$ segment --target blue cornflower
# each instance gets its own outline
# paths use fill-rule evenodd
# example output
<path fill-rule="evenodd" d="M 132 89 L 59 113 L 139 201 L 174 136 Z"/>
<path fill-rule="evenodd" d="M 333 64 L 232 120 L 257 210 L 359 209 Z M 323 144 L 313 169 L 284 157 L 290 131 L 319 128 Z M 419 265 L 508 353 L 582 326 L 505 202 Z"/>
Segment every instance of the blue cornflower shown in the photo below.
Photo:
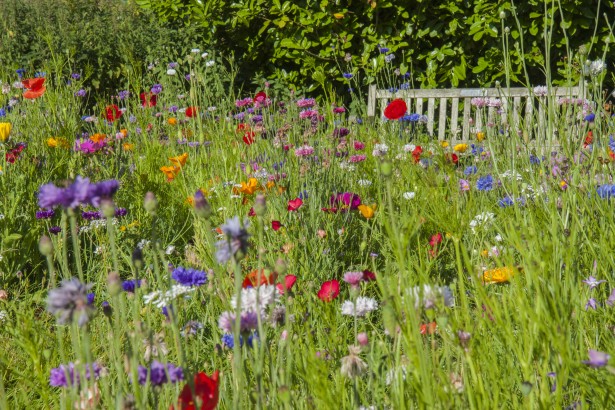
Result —
<path fill-rule="evenodd" d="M 46 76 L 46 72 L 36 72 L 35 74 L 35 78 L 42 78 Z"/>
<path fill-rule="evenodd" d="M 308 192 L 304 190 L 304 191 L 299 193 L 299 198 L 303 200 L 308 199 L 309 195 L 308 197 Z"/>
<path fill-rule="evenodd" d="M 394 93 L 398 91 L 399 89 L 396 87 L 390 87 L 388 91 L 392 93 Z"/>
<path fill-rule="evenodd" d="M 4 108 L 0 108 L 0 117 L 6 117 L 6 109 Z"/>
<path fill-rule="evenodd" d="M 475 155 L 480 155 L 484 150 L 484 148 L 473 144 L 471 146 L 472 149 L 471 154 L 477 156 Z"/>
<path fill-rule="evenodd" d="M 22 78 L 26 71 L 25 69 L 21 68 L 20 68 L 16 70 L 16 72 L 20 80 Z"/>
<path fill-rule="evenodd" d="M 529 159 L 530 163 L 530 164 L 534 165 L 538 165 L 542 162 L 541 161 L 538 157 L 534 155 L 530 155 Z"/>
<path fill-rule="evenodd" d="M 389 50 L 389 48 L 383 47 L 379 47 L 379 50 L 381 54 L 384 54 L 388 52 Z"/>
<path fill-rule="evenodd" d="M 207 282 L 207 274 L 203 271 L 198 270 L 190 268 L 185 268 L 180 266 L 173 270 L 172 275 L 172 279 L 184 286 L 201 286 Z"/>
<path fill-rule="evenodd" d="M 124 291 L 130 293 L 134 293 L 135 289 L 141 285 L 141 280 L 135 281 L 137 280 L 128 280 L 122 282 L 122 287 Z"/>
<path fill-rule="evenodd" d="M 493 188 L 493 177 L 490 175 L 488 175 L 483 177 L 479 178 L 476 184 L 476 188 L 480 191 L 491 191 Z"/>
<path fill-rule="evenodd" d="M 343 77 L 347 79 L 351 79 L 353 76 L 353 74 L 351 73 L 343 73 Z"/>
<path fill-rule="evenodd" d="M 91 292 L 86 295 L 86 301 L 87 305 L 93 305 L 95 297 L 95 293 Z"/>
<path fill-rule="evenodd" d="M 464 170 L 464 174 L 467 176 L 478 173 L 477 172 L 477 167 L 475 166 L 469 166 Z"/>
<path fill-rule="evenodd" d="M 599 196 L 604 199 L 610 199 L 610 198 L 615 196 L 615 185 L 613 185 L 605 184 L 598 187 L 596 191 Z"/>
<path fill-rule="evenodd" d="M 389 54 L 385 56 L 385 62 L 390 63 L 391 63 L 394 58 L 395 60 L 395 55 L 393 54 Z"/>
<path fill-rule="evenodd" d="M 584 121 L 589 122 L 594 122 L 595 118 L 595 113 L 591 113 L 586 116 L 585 115 Z"/>
<path fill-rule="evenodd" d="M 402 117 L 401 116 L 401 121 L 408 122 L 417 122 L 420 120 L 421 116 L 420 114 L 415 113 L 413 114 L 407 114 Z"/>
<path fill-rule="evenodd" d="M 72 73 L 71 76 L 72 79 L 77 80 L 81 79 L 81 75 L 78 73 Z"/>
<path fill-rule="evenodd" d="M 508 196 L 506 196 L 498 202 L 498 205 L 503 208 L 508 207 L 514 205 L 514 200 Z"/>
<path fill-rule="evenodd" d="M 611 136 L 613 135 L 609 136 L 609 141 L 608 145 L 610 150 L 613 152 L 615 152 L 615 140 L 613 136 Z"/>
<path fill-rule="evenodd" d="M 402 83 L 399 88 L 402 90 L 406 90 L 410 88 L 410 84 L 408 83 Z"/>

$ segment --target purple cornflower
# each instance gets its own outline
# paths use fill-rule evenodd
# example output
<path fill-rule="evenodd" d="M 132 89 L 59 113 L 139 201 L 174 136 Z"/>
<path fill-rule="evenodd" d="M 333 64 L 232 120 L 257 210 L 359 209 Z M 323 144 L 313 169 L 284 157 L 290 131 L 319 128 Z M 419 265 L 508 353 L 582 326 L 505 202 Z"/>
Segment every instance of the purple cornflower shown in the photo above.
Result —
<path fill-rule="evenodd" d="M 333 136 L 338 137 L 343 137 L 347 136 L 350 132 L 350 130 L 346 128 L 342 127 L 338 128 L 335 128 L 333 132 Z"/>
<path fill-rule="evenodd" d="M 348 283 L 351 287 L 352 288 L 358 288 L 360 284 L 363 279 L 364 275 L 362 271 L 351 271 L 345 273 L 343 278 L 344 282 Z"/>
<path fill-rule="evenodd" d="M 138 366 L 138 381 L 140 385 L 146 384 L 148 380 L 153 386 L 160 386 L 168 382 L 175 383 L 184 379 L 183 369 L 170 363 L 164 364 L 154 360 L 151 364 L 149 369 L 143 366 Z"/>
<path fill-rule="evenodd" d="M 468 181 L 463 179 L 460 179 L 459 181 L 459 185 L 460 191 L 465 192 L 470 190 L 470 185 Z"/>
<path fill-rule="evenodd" d="M 129 91 L 125 90 L 121 90 L 123 91 L 119 91 L 117 96 L 118 100 L 125 100 L 129 95 L 130 94 Z"/>
<path fill-rule="evenodd" d="M 140 287 L 141 285 L 141 280 L 135 281 L 137 280 L 128 280 L 122 282 L 122 289 L 126 292 L 130 293 L 134 293 L 136 288 Z"/>
<path fill-rule="evenodd" d="M 59 324 L 67 324 L 76 319 L 81 327 L 88 322 L 94 313 L 94 307 L 87 304 L 87 295 L 88 291 L 94 285 L 81 283 L 77 278 L 62 281 L 60 287 L 49 291 L 47 302 L 47 310 L 51 313 L 56 316 Z"/>
<path fill-rule="evenodd" d="M 502 199 L 498 201 L 498 205 L 503 208 L 508 207 L 514 205 L 514 200 L 508 196 L 507 196 Z"/>
<path fill-rule="evenodd" d="M 606 304 L 610 307 L 614 306 L 615 304 L 615 288 L 614 288 L 611 293 L 606 302 Z"/>
<path fill-rule="evenodd" d="M 468 176 L 477 173 L 477 167 L 475 166 L 467 166 L 464 171 L 464 175 Z"/>
<path fill-rule="evenodd" d="M 102 217 L 101 213 L 97 211 L 83 211 L 82 214 L 82 218 L 88 220 L 101 219 Z"/>
<path fill-rule="evenodd" d="M 172 62 L 168 63 L 168 69 L 173 69 L 177 68 L 179 64 L 176 62 Z"/>
<path fill-rule="evenodd" d="M 86 301 L 87 305 L 93 305 L 95 297 L 95 293 L 91 292 L 86 295 Z"/>
<path fill-rule="evenodd" d="M 58 226 L 53 226 L 49 228 L 49 233 L 56 235 L 60 233 L 61 232 L 61 228 Z"/>
<path fill-rule="evenodd" d="M 313 98 L 301 98 L 303 99 L 299 99 L 296 103 L 297 106 L 301 108 L 309 108 L 313 107 L 316 103 L 316 100 Z"/>
<path fill-rule="evenodd" d="M 72 73 L 71 76 L 72 79 L 77 80 L 81 79 L 81 75 L 78 73 Z"/>
<path fill-rule="evenodd" d="M 51 209 L 49 210 L 45 210 L 37 211 L 36 214 L 36 219 L 48 219 L 52 218 L 55 214 L 55 212 Z"/>
<path fill-rule="evenodd" d="M 256 312 L 252 311 L 242 312 L 240 319 L 240 333 L 248 333 L 253 331 L 258 328 L 258 317 Z M 235 324 L 236 316 L 234 312 L 226 311 L 220 315 L 218 322 L 219 328 L 226 333 L 233 333 Z"/>
<path fill-rule="evenodd" d="M 590 349 L 589 352 L 589 360 L 582 361 L 583 363 L 588 365 L 593 368 L 598 368 L 603 367 L 607 365 L 611 356 L 606 353 Z"/>
<path fill-rule="evenodd" d="M 152 86 L 150 91 L 151 91 L 152 94 L 156 95 L 162 92 L 163 88 L 162 89 L 162 85 L 158 84 L 156 84 Z"/>
<path fill-rule="evenodd" d="M 588 279 L 581 281 L 586 284 L 591 288 L 589 289 L 593 289 L 600 285 L 601 283 L 605 283 L 607 281 L 605 280 L 598 280 L 594 277 L 590 275 L 590 276 Z"/>
<path fill-rule="evenodd" d="M 493 178 L 491 175 L 487 175 L 478 179 L 476 186 L 477 190 L 482 191 L 489 191 L 493 190 Z"/>
<path fill-rule="evenodd" d="M 247 252 L 249 245 L 248 241 L 250 236 L 247 231 L 248 221 L 244 221 L 244 226 L 242 226 L 238 216 L 235 217 L 226 221 L 226 223 L 221 226 L 221 228 L 226 237 L 226 238 L 216 243 L 217 250 L 216 253 L 216 258 L 219 264 L 226 264 L 231 258 L 234 255 L 241 257 Z"/>
<path fill-rule="evenodd" d="M 118 217 L 122 217 L 126 215 L 127 214 L 127 210 L 124 208 L 116 208 L 115 211 L 115 216 Z"/>
<path fill-rule="evenodd" d="M 66 208 L 75 208 L 81 205 L 86 205 L 99 206 L 102 199 L 111 199 L 112 197 L 119 188 L 119 182 L 116 180 L 108 180 L 93 184 L 91 184 L 88 178 L 77 176 L 76 180 L 68 188 L 60 188 L 51 183 L 40 187 L 38 196 L 39 200 L 39 206 L 42 208 L 53 208 L 59 206 Z"/>
<path fill-rule="evenodd" d="M 59 367 L 51 369 L 49 384 L 54 387 L 68 387 L 74 385 L 80 386 L 80 374 L 79 369 L 75 369 L 75 364 L 71 362 L 66 365 L 62 364 Z M 85 379 L 92 379 L 90 378 L 99 379 L 101 368 L 95 361 L 94 363 L 85 365 Z"/>
<path fill-rule="evenodd" d="M 87 93 L 85 89 L 81 89 L 77 91 L 74 94 L 75 97 L 85 97 Z"/>
<path fill-rule="evenodd" d="M 171 277 L 175 281 L 184 286 L 201 286 L 207 282 L 207 277 L 206 272 L 190 268 L 185 268 L 180 266 L 173 270 Z"/>
<path fill-rule="evenodd" d="M 585 307 L 586 312 L 589 308 L 591 308 L 595 310 L 597 309 L 597 305 L 598 305 L 595 299 L 594 298 L 590 298 L 587 302 L 585 306 Z"/>

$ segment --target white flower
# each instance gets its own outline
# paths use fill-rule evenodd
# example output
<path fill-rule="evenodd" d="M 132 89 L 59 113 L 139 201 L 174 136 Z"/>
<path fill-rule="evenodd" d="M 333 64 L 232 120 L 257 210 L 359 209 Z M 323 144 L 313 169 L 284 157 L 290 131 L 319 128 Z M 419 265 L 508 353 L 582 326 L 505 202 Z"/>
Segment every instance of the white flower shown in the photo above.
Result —
<path fill-rule="evenodd" d="M 421 287 L 418 286 L 408 289 L 406 293 L 414 300 L 414 306 L 417 310 L 422 306 L 426 309 L 432 309 L 438 307 L 454 307 L 454 298 L 449 286 L 434 286 L 426 284 Z"/>
<path fill-rule="evenodd" d="M 197 288 L 193 287 L 188 287 L 181 285 L 177 284 L 172 286 L 170 290 L 165 292 L 157 291 L 148 294 L 143 296 L 144 302 L 146 304 L 152 304 L 159 308 L 162 308 L 169 305 L 172 300 L 181 295 L 194 291 Z"/>
<path fill-rule="evenodd" d="M 175 250 L 175 246 L 171 245 L 170 245 L 166 248 L 165 253 L 167 255 L 171 255 Z"/>
<path fill-rule="evenodd" d="M 355 171 L 356 167 L 356 165 L 345 161 L 341 161 L 339 165 L 340 169 L 346 170 L 349 171 Z"/>
<path fill-rule="evenodd" d="M 389 147 L 385 144 L 376 144 L 372 152 L 372 155 L 377 157 L 386 155 L 388 153 Z"/>
<path fill-rule="evenodd" d="M 539 97 L 543 97 L 547 95 L 548 91 L 548 87 L 544 86 L 536 86 L 533 90 L 535 95 Z"/>
<path fill-rule="evenodd" d="M 501 242 L 503 240 L 502 236 L 499 234 L 497 234 L 494 239 L 496 240 L 494 241 Z"/>
<path fill-rule="evenodd" d="M 143 249 L 151 243 L 151 241 L 143 239 L 137 243 L 137 246 L 139 249 Z"/>
<path fill-rule="evenodd" d="M 191 53 L 195 54 L 199 54 L 200 53 L 200 49 L 196 48 L 192 48 L 194 49 L 191 49 Z"/>
<path fill-rule="evenodd" d="M 207 58 L 209 54 L 207 53 L 209 52 L 204 52 L 201 54 L 201 58 L 205 59 L 206 58 Z"/>
<path fill-rule="evenodd" d="M 476 215 L 469 225 L 473 233 L 476 233 L 477 230 L 481 228 L 485 228 L 492 222 L 495 217 L 495 214 L 490 212 L 483 212 L 483 213 Z"/>
<path fill-rule="evenodd" d="M 277 288 L 273 285 L 262 285 L 257 288 L 250 287 L 242 289 L 241 294 L 241 308 L 243 312 L 259 312 L 264 313 L 267 306 L 276 302 L 278 294 Z M 235 310 L 237 307 L 236 295 L 231 299 L 231 305 Z"/>
<path fill-rule="evenodd" d="M 513 170 L 508 170 L 501 174 L 500 173 L 500 178 L 503 179 L 508 178 L 512 179 L 516 179 L 518 181 L 522 181 L 523 179 L 521 175 L 517 171 Z"/>
<path fill-rule="evenodd" d="M 215 106 L 210 106 L 209 108 L 208 106 L 208 111 L 213 112 L 217 110 L 217 107 Z"/>
<path fill-rule="evenodd" d="M 415 192 L 406 192 L 403 194 L 403 198 L 407 200 L 411 200 L 415 198 Z"/>
<path fill-rule="evenodd" d="M 351 301 L 346 301 L 342 304 L 341 311 L 343 315 L 362 317 L 373 310 L 377 309 L 378 305 L 377 301 L 375 299 L 364 297 L 358 297 L 355 304 Z"/>
<path fill-rule="evenodd" d="M 168 69 L 167 71 L 167 75 L 173 76 L 177 74 L 175 73 L 177 73 L 175 69 Z"/>
<path fill-rule="evenodd" d="M 407 144 L 403 146 L 403 150 L 406 152 L 413 152 L 416 148 L 417 147 L 413 144 Z"/>
<path fill-rule="evenodd" d="M 2 220 L 6 217 L 5 216 L 4 214 L 0 214 L 0 220 Z"/>
<path fill-rule="evenodd" d="M 399 367 L 391 370 L 387 372 L 385 379 L 385 381 L 386 385 L 390 385 L 393 381 L 401 376 L 402 380 L 404 380 L 405 382 L 406 376 L 406 367 L 407 366 L 403 365 Z"/>
<path fill-rule="evenodd" d="M 207 61 L 205 65 L 207 66 L 205 67 L 211 67 L 215 65 L 215 61 L 214 60 L 210 60 L 208 61 Z"/>
<path fill-rule="evenodd" d="M 368 180 L 362 179 L 360 180 L 358 180 L 357 183 L 361 186 L 368 186 L 372 185 L 372 182 Z"/>
<path fill-rule="evenodd" d="M 603 61 L 599 59 L 592 62 L 591 63 L 589 67 L 589 71 L 591 76 L 597 76 L 601 73 L 606 69 L 606 65 L 604 61 Z"/>

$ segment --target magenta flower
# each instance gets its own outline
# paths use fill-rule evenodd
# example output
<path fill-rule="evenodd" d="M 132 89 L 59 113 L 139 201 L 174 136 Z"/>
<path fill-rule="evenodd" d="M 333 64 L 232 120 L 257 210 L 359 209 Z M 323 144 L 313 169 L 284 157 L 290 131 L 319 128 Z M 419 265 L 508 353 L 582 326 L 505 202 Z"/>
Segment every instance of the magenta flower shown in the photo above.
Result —
<path fill-rule="evenodd" d="M 607 365 L 611 356 L 606 353 L 590 349 L 589 352 L 589 360 L 584 360 L 583 363 L 593 368 L 598 368 L 603 367 Z"/>
<path fill-rule="evenodd" d="M 349 210 L 347 209 L 353 210 L 357 209 L 360 204 L 361 206 L 361 201 L 360 196 L 351 192 L 345 192 L 343 193 L 339 193 L 331 196 L 330 201 L 330 205 L 333 207 L 342 208 L 340 209 Z"/>

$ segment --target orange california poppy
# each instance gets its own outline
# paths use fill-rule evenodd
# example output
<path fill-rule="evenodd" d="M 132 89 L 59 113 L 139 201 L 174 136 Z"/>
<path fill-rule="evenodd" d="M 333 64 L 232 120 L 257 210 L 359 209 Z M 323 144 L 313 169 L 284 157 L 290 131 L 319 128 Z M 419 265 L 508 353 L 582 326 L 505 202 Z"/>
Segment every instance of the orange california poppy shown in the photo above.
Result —
<path fill-rule="evenodd" d="M 275 283 L 278 275 L 274 272 L 270 273 L 268 276 L 265 274 L 265 270 L 261 269 L 260 272 L 256 269 L 246 275 L 242 284 L 242 288 L 252 287 L 256 287 L 262 285 L 269 285 Z"/>
<path fill-rule="evenodd" d="M 247 183 L 242 181 L 241 184 L 241 188 L 239 188 L 239 192 L 243 193 L 245 195 L 251 195 L 261 188 L 259 183 L 257 179 L 255 178 L 249 178 L 248 182 Z"/>
<path fill-rule="evenodd" d="M 166 175 L 168 182 L 172 181 L 179 172 L 181 168 L 177 166 L 164 166 L 159 169 Z"/>
<path fill-rule="evenodd" d="M 183 153 L 182 155 L 174 157 L 169 157 L 169 160 L 175 165 L 183 167 L 186 163 L 188 157 L 188 153 Z"/>
<path fill-rule="evenodd" d="M 27 79 L 22 81 L 23 86 L 27 90 L 23 93 L 23 97 L 27 99 L 35 99 L 42 96 L 46 89 L 44 85 L 45 79 L 41 77 L 39 78 Z"/>
<path fill-rule="evenodd" d="M 515 271 L 510 267 L 503 266 L 505 267 L 493 268 L 495 269 L 486 270 L 483 274 L 483 281 L 485 284 L 502 283 L 509 282 L 513 275 L 514 277 Z"/>

